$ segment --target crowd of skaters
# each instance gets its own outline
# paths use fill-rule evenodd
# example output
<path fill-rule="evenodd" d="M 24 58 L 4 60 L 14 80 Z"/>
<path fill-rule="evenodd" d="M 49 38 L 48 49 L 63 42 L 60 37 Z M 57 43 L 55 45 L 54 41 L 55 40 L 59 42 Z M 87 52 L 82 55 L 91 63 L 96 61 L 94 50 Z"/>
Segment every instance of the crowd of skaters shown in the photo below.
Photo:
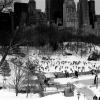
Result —
<path fill-rule="evenodd" d="M 54 58 L 50 57 L 49 59 L 41 59 L 41 57 L 39 58 L 40 57 L 36 57 L 38 58 L 33 61 L 38 64 L 38 65 L 37 69 L 41 72 L 49 73 L 50 72 L 57 73 L 55 72 L 59 72 L 66 73 L 64 74 L 68 77 L 69 74 L 67 73 L 73 73 L 77 76 L 75 77 L 78 77 L 78 73 L 81 72 L 85 72 L 89 71 L 93 72 L 90 74 L 95 74 L 94 81 L 94 85 L 97 85 L 98 81 L 98 74 L 96 74 L 94 70 L 100 70 L 100 65 L 99 61 L 93 61 L 83 60 L 79 58 L 79 60 L 75 59 L 67 59 L 67 57 L 63 58 L 65 57 L 56 56 L 58 57 L 52 57 Z M 48 85 L 49 87 L 49 81 L 50 79 L 45 77 L 44 79 L 44 83 Z M 94 99 L 95 97 L 98 98 L 96 97 L 98 96 L 94 96 L 93 99 L 94 100 L 98 100 L 96 99 Z M 100 100 L 100 96 L 98 99 L 99 100 Z M 54 75 L 56 75 L 55 73 Z"/>
<path fill-rule="evenodd" d="M 63 59 L 59 57 L 57 58 L 53 57 L 55 58 L 52 58 L 45 60 L 42 59 L 40 60 L 37 59 L 36 61 L 38 64 L 38 70 L 42 72 L 48 73 L 49 72 L 60 72 L 65 73 L 67 71 L 69 73 L 74 73 L 75 71 L 80 72 L 84 72 L 94 70 L 100 70 L 100 66 L 99 62 L 91 61 L 85 60 L 87 61 L 83 60 L 79 60 L 73 59 L 74 60 L 69 60 L 65 58 L 63 58 Z"/>

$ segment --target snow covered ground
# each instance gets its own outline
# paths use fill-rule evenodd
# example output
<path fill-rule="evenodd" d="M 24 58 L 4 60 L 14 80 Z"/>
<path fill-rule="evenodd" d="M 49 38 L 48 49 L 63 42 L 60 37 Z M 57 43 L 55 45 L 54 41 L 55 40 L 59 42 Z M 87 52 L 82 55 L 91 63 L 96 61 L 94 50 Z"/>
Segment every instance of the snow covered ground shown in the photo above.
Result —
<path fill-rule="evenodd" d="M 80 57 L 80 56 L 75 54 L 68 56 L 64 56 L 60 54 L 56 55 L 49 55 L 50 59 L 46 60 L 43 60 L 43 55 L 39 55 L 38 53 L 39 53 L 38 49 L 37 51 L 30 50 L 29 55 L 28 55 L 22 60 L 24 61 L 29 57 L 30 60 L 34 61 L 39 64 L 38 69 L 39 70 L 40 70 L 47 73 L 54 72 L 63 72 L 66 70 L 70 73 L 74 72 L 74 70 L 79 70 L 77 71 L 81 72 L 83 67 L 86 68 L 82 71 L 88 71 L 92 69 L 95 69 L 100 70 L 100 61 L 89 61 L 87 60 L 87 56 L 85 57 Z M 39 94 L 29 94 L 28 100 L 33 100 L 31 99 L 38 100 L 49 100 L 53 99 L 64 100 L 78 100 L 78 98 L 77 93 L 78 89 L 86 87 L 86 91 L 89 91 L 89 89 L 91 93 L 94 92 L 91 95 L 91 97 L 96 94 L 99 98 L 100 94 L 100 87 L 99 85 L 97 89 L 95 86 L 91 87 L 89 87 L 93 85 L 93 83 L 94 75 L 86 75 L 82 76 L 79 76 L 79 78 L 75 78 L 71 77 L 72 78 L 62 78 L 54 79 L 54 81 L 61 84 L 61 85 L 66 84 L 69 82 L 73 83 L 77 88 L 74 92 L 75 92 L 75 95 L 72 97 L 65 97 L 63 93 L 59 93 L 47 96 L 41 98 L 40 99 Z M 2 97 L 2 100 L 27 100 L 26 95 L 27 94 L 19 94 L 17 98 L 15 95 L 15 92 L 8 89 L 4 90 L 0 90 L 0 100 Z M 81 94 L 79 100 L 88 100 L 86 94 L 82 93 L 79 94 Z M 3 79 L 2 75 L 1 77 L 0 75 L 0 85 L 2 85 Z M 8 55 L 6 59 L 7 59 L 9 62 L 12 57 L 13 56 L 9 56 Z M 49 88 L 49 90 L 54 91 L 52 90 L 56 91 L 55 88 Z M 100 47 L 96 46 L 96 48 L 99 52 L 100 51 Z M 7 81 L 11 81 L 11 77 L 7 79 L 9 80 Z M 9 64 L 12 66 L 14 66 L 11 63 Z M 13 71 L 12 74 L 13 78 L 14 77 L 13 75 Z M 100 78 L 100 74 L 98 77 Z M 1 55 L 0 58 L 1 60 Z M 91 98 L 90 100 L 92 100 Z M 100 82 L 100 79 L 99 80 Z"/>
<path fill-rule="evenodd" d="M 83 76 L 79 76 L 79 78 L 62 78 L 54 79 L 54 81 L 59 83 L 63 85 L 69 83 L 69 82 L 74 84 L 76 88 L 74 92 L 74 96 L 72 97 L 66 97 L 65 98 L 64 93 L 60 92 L 55 94 L 46 96 L 41 98 L 40 99 L 39 94 L 29 94 L 28 100 L 33 100 L 31 99 L 38 100 L 49 100 L 53 99 L 64 100 L 68 99 L 66 100 L 71 100 L 75 99 L 73 100 L 78 100 L 78 96 L 77 93 L 78 95 L 78 90 L 80 89 L 82 90 L 83 88 L 83 91 L 80 92 L 80 95 L 79 100 L 88 100 L 87 98 L 90 98 L 88 99 L 91 100 L 93 99 L 89 99 L 91 98 L 95 95 L 97 95 L 99 98 L 100 94 L 100 82 L 97 89 L 95 85 L 94 87 L 92 83 L 91 85 L 91 81 L 90 84 L 88 84 L 90 80 L 90 79 L 94 79 L 94 75 L 85 75 Z M 0 98 L 2 98 L 2 100 L 27 100 L 26 94 L 20 94 L 20 92 L 17 98 L 15 95 L 14 89 L 12 92 L 11 88 L 9 91 L 9 88 L 5 90 L 0 90 Z M 47 88 L 46 91 L 56 91 L 56 88 Z M 100 73 L 98 76 L 98 77 L 100 81 Z M 84 80 L 86 80 L 85 84 L 84 81 Z M 91 92 L 90 93 L 90 94 L 87 93 Z M 83 82 L 81 82 L 82 80 Z M 85 91 L 84 89 L 85 87 Z"/>
<path fill-rule="evenodd" d="M 56 100 L 54 99 L 61 100 L 67 100 L 65 99 L 70 100 L 74 100 L 72 99 L 77 100 L 78 100 L 77 93 L 76 93 L 74 97 L 65 97 L 62 93 L 58 93 L 53 95 L 50 95 L 45 97 L 39 98 L 38 94 L 32 96 L 32 95 L 31 93 L 27 99 L 26 96 L 26 95 L 21 94 L 20 96 L 20 93 L 18 97 L 17 98 L 13 92 L 10 92 L 5 90 L 1 90 L 0 93 L 0 99 L 5 100 Z M 80 99 L 81 100 L 87 100 L 83 98 L 85 98 L 84 95 L 81 94 Z"/>
<path fill-rule="evenodd" d="M 60 92 L 52 95 L 50 95 L 40 98 L 38 94 L 29 94 L 29 96 L 27 99 L 26 94 L 19 94 L 18 97 L 16 97 L 14 91 L 7 89 L 9 90 L 0 90 L 0 99 L 5 100 L 28 100 L 26 99 L 30 100 L 34 100 L 32 99 L 37 100 L 52 100 L 50 99 L 55 100 L 55 99 L 60 100 L 67 100 L 65 99 L 70 100 L 74 100 L 72 99 L 77 100 L 78 100 L 78 94 L 77 96 L 78 92 L 78 87 L 80 89 L 86 86 L 82 84 L 78 84 L 77 87 L 77 88 L 74 92 L 74 96 L 72 97 L 66 97 L 65 98 L 64 93 Z M 98 87 L 98 89 L 95 87 L 91 87 L 93 88 L 88 88 L 93 91 L 94 95 L 96 94 L 99 98 L 100 94 L 100 87 Z M 86 93 L 82 93 L 80 92 L 79 100 L 89 100 L 87 99 L 88 95 Z M 59 79 L 60 82 L 63 80 L 64 83 L 64 80 L 62 79 Z M 85 76 L 83 79 L 84 81 Z M 88 99 L 91 100 L 93 99 Z M 82 81 L 82 78 L 81 79 Z M 66 82 L 66 79 L 65 81 Z"/>
<path fill-rule="evenodd" d="M 0 90 L 0 99 L 5 100 L 27 100 L 26 94 L 19 94 L 16 98 L 14 91 L 4 90 Z M 30 100 L 34 99 L 34 100 L 40 97 L 38 96 L 40 95 L 36 94 L 32 95 L 34 94 L 30 94 L 28 98 L 28 100 Z"/>

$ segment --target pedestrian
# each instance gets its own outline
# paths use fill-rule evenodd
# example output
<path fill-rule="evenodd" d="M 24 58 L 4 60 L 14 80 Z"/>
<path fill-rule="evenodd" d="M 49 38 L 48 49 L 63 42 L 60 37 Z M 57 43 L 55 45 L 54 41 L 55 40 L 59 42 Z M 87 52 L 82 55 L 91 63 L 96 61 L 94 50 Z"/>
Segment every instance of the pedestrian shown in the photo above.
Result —
<path fill-rule="evenodd" d="M 78 77 L 78 71 L 75 70 L 75 77 L 79 78 Z"/>
<path fill-rule="evenodd" d="M 92 68 L 91 72 L 92 76 L 94 74 L 94 70 Z"/>
<path fill-rule="evenodd" d="M 94 81 L 94 85 L 96 85 L 96 77 L 95 75 Z"/>
<path fill-rule="evenodd" d="M 66 78 L 69 77 L 69 73 L 66 69 L 65 71 L 65 74 Z"/>
<path fill-rule="evenodd" d="M 96 85 L 98 81 L 98 76 L 99 75 L 95 74 L 94 83 L 94 85 Z"/>
<path fill-rule="evenodd" d="M 98 87 L 98 75 L 96 73 L 96 87 Z"/>

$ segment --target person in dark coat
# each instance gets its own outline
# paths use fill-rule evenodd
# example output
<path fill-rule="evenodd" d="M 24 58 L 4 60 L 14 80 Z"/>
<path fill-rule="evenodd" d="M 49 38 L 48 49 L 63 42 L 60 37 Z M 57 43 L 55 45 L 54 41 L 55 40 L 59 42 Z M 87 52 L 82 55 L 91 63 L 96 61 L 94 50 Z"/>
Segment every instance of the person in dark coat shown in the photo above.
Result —
<path fill-rule="evenodd" d="M 94 79 L 94 85 L 96 85 L 96 76 Z"/>
<path fill-rule="evenodd" d="M 45 78 L 44 83 L 49 86 L 49 82 L 50 78 Z"/>
<path fill-rule="evenodd" d="M 95 74 L 94 83 L 94 85 L 96 85 L 98 81 L 98 76 L 99 75 Z"/>
<path fill-rule="evenodd" d="M 65 71 L 65 74 L 66 78 L 69 77 L 69 73 L 66 69 Z"/>
<path fill-rule="evenodd" d="M 78 71 L 75 70 L 75 77 L 79 78 L 78 77 Z"/>
<path fill-rule="evenodd" d="M 90 71 L 92 75 L 94 74 L 94 70 L 93 69 Z"/>

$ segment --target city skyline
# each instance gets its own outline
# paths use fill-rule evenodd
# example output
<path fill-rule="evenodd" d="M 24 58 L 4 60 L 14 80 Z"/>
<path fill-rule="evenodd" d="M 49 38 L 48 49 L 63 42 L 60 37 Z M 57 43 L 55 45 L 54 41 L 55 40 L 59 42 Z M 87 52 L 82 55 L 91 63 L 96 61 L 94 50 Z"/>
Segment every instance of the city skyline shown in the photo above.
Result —
<path fill-rule="evenodd" d="M 45 0 L 35 0 L 36 2 L 36 8 L 39 9 L 41 9 L 44 13 L 45 9 Z M 100 6 L 100 0 L 95 0 L 95 10 L 96 14 L 100 14 L 100 9 L 99 4 Z M 13 1 L 23 2 L 27 3 L 29 0 L 15 0 Z M 77 3 L 79 0 L 73 0 Z M 2 0 L 0 0 L 0 1 L 4 1 Z"/>
<path fill-rule="evenodd" d="M 34 0 L 36 1 L 36 5 L 37 9 L 42 9 L 40 10 L 45 11 L 45 0 Z M 99 4 L 100 6 L 100 0 L 95 0 L 95 8 L 96 14 L 100 14 L 100 9 Z M 77 3 L 79 0 L 73 0 Z"/>

